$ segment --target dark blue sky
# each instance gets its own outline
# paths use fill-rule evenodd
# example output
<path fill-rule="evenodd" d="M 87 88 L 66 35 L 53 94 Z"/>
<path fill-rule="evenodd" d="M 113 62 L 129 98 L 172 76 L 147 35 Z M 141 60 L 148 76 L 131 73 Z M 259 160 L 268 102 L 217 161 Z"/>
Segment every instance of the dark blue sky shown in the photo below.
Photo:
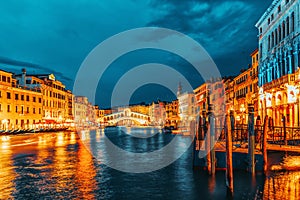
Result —
<path fill-rule="evenodd" d="M 257 47 L 257 31 L 254 25 L 272 1 L 268 0 L 200 0 L 196 1 L 170 0 L 146 0 L 142 1 L 134 0 L 78 0 L 74 1 L 46 0 L 42 1 L 24 0 L 12 0 L 0 2 L 0 63 L 0 69 L 17 72 L 25 65 L 29 72 L 42 73 L 53 73 L 71 90 L 77 71 L 84 59 L 91 50 L 102 41 L 115 34 L 129 29 L 148 26 L 170 28 L 188 35 L 197 41 L 205 48 L 215 61 L 223 76 L 239 74 L 240 69 L 247 67 L 250 62 L 249 54 Z M 164 100 L 173 99 L 173 95 L 154 85 L 151 91 L 147 85 L 132 97 L 132 102 L 145 101 L 160 98 Z M 120 59 L 115 65 L 119 65 L 119 69 L 131 67 L 136 64 L 141 64 L 152 59 L 142 60 L 143 56 L 139 55 L 138 59 L 133 55 L 129 55 L 127 59 Z M 103 83 L 108 85 L 107 91 L 99 91 L 96 103 L 103 107 L 108 105 L 108 98 L 113 82 L 105 82 L 106 78 Z M 168 56 L 168 62 L 164 61 L 167 56 L 158 56 L 151 54 L 156 62 L 169 63 L 176 65 L 183 64 L 176 59 L 172 61 L 172 56 Z M 194 81 L 195 86 L 201 82 Z M 108 73 L 108 77 L 115 76 Z"/>

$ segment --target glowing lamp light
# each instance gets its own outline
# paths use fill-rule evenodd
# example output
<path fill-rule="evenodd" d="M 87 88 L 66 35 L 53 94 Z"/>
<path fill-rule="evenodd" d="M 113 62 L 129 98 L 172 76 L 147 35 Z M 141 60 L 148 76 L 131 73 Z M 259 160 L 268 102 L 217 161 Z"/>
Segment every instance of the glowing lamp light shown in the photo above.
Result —
<path fill-rule="evenodd" d="M 299 88 L 298 90 L 295 86 L 291 85 L 286 85 L 287 89 L 287 99 L 288 103 L 295 103 L 297 100 L 297 96 L 299 92 Z"/>
<path fill-rule="evenodd" d="M 266 93 L 266 105 L 267 107 L 271 107 L 272 105 L 272 94 L 268 93 Z"/>

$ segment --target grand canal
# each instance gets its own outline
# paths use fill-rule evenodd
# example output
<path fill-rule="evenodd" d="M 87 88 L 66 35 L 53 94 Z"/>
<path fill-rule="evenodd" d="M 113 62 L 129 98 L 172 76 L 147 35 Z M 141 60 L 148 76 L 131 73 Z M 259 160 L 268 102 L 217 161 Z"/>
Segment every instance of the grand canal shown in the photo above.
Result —
<path fill-rule="evenodd" d="M 173 135 L 160 133 L 157 129 L 151 128 L 122 129 L 116 128 L 108 131 L 101 130 L 84 132 L 79 134 L 72 132 L 66 132 L 31 134 L 12 136 L 0 136 L 0 199 L 226 199 L 226 192 L 224 171 L 218 171 L 214 178 L 208 176 L 206 172 L 192 169 L 192 148 L 188 149 L 179 159 L 170 165 L 159 170 L 147 173 L 124 173 L 107 166 L 100 160 L 110 159 L 104 139 L 107 135 L 112 142 L 127 151 L 136 152 L 154 151 L 167 145 L 174 137 Z M 300 199 L 300 172 L 296 171 L 290 172 L 271 172 L 266 176 L 259 174 L 252 178 L 247 172 L 235 171 L 234 176 L 234 198 L 239 199 Z M 178 143 L 187 144 L 192 140 L 188 137 L 179 136 Z M 97 154 L 101 156 L 101 159 L 97 159 L 89 152 L 97 148 Z M 154 158 L 145 157 L 145 161 L 151 165 Z M 135 134 L 144 134 L 152 137 L 137 138 Z M 125 158 L 119 162 L 131 163 L 135 161 Z M 175 148 L 184 148 L 184 145 L 179 145 Z M 175 149 L 174 154 L 179 153 Z"/>

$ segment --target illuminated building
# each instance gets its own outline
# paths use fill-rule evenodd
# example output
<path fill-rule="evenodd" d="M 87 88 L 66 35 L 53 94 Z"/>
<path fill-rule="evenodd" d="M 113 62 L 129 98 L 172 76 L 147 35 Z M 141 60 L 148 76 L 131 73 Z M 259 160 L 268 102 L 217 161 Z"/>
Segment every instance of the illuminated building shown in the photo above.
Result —
<path fill-rule="evenodd" d="M 252 61 L 252 65 L 246 70 L 241 70 L 241 73 L 233 79 L 234 85 L 234 93 L 235 93 L 233 105 L 233 109 L 235 112 L 235 117 L 238 124 L 246 124 L 248 121 L 248 104 L 253 104 L 255 109 L 255 120 L 258 115 L 258 102 L 257 104 L 258 82 L 257 70 L 258 62 L 258 52 L 256 49 L 251 55 Z"/>
<path fill-rule="evenodd" d="M 165 123 L 166 118 L 165 103 L 163 102 L 157 101 L 159 102 L 153 102 L 149 107 L 149 114 L 151 121 L 152 125 L 163 126 Z"/>
<path fill-rule="evenodd" d="M 212 107 L 211 107 L 215 117 L 216 121 L 215 120 L 215 125 L 219 127 L 224 121 L 224 117 L 226 112 L 225 97 L 225 92 L 224 83 L 225 79 L 217 78 L 219 79 L 212 79 L 212 81 L 209 81 L 210 88 L 209 91 L 209 102 Z"/>
<path fill-rule="evenodd" d="M 180 128 L 186 129 L 187 128 L 190 126 L 190 122 L 196 120 L 197 105 L 195 100 L 195 96 L 194 93 L 189 93 L 185 92 L 187 93 L 180 93 L 178 97 L 177 95 L 178 101 L 178 105 L 180 121 Z"/>
<path fill-rule="evenodd" d="M 74 120 L 77 126 L 83 126 L 94 125 L 96 121 L 95 108 L 92 104 L 88 102 L 88 98 L 83 96 L 75 96 L 74 101 L 75 113 Z"/>
<path fill-rule="evenodd" d="M 71 105 L 69 103 L 70 93 L 65 89 L 65 85 L 58 81 L 53 74 L 40 74 L 30 75 L 26 74 L 26 70 L 24 68 L 21 75 L 15 75 L 15 76 L 21 86 L 32 89 L 37 89 L 41 90 L 42 94 L 43 116 L 43 121 L 50 124 L 61 123 L 65 122 L 66 119 L 70 119 L 70 109 L 69 111 Z"/>
<path fill-rule="evenodd" d="M 132 112 L 135 112 L 147 115 L 149 114 L 149 106 L 144 104 L 143 102 L 143 104 L 131 105 L 129 107 Z"/>
<path fill-rule="evenodd" d="M 74 116 L 75 112 L 74 103 L 74 94 L 72 94 L 72 93 L 69 89 L 66 94 L 68 106 L 68 114 L 66 120 L 68 122 L 74 122 Z"/>
<path fill-rule="evenodd" d="M 165 126 L 169 127 L 171 126 L 175 128 L 177 128 L 177 123 L 178 125 L 179 119 L 180 119 L 178 113 L 179 115 L 178 110 L 178 100 L 174 100 L 174 101 L 167 103 L 166 103 L 165 107 L 166 117 Z"/>
<path fill-rule="evenodd" d="M 230 114 L 230 111 L 234 111 L 234 99 L 235 95 L 234 90 L 234 80 L 233 82 L 234 77 L 228 77 L 228 79 L 227 77 L 225 81 L 224 79 L 225 96 L 226 113 L 226 114 Z"/>
<path fill-rule="evenodd" d="M 299 125 L 299 117 L 298 119 L 299 107 L 297 96 L 300 90 L 295 85 L 295 73 L 299 66 L 300 52 L 300 40 L 299 33 L 300 29 L 299 22 L 299 6 L 300 2 L 296 0 L 274 0 L 272 4 L 262 16 L 257 23 L 256 26 L 259 32 L 259 57 L 260 61 L 259 66 L 259 78 L 258 83 L 259 87 L 259 106 L 260 114 L 263 118 L 267 115 L 272 118 L 275 125 L 282 125 L 282 117 L 286 117 L 287 126 L 292 126 Z"/>
<path fill-rule="evenodd" d="M 207 108 L 207 101 L 208 91 L 209 87 L 208 89 L 209 84 L 205 83 L 201 85 L 198 88 L 194 89 L 195 98 L 196 102 L 197 111 L 201 113 L 199 114 L 202 115 L 202 111 L 208 111 L 206 110 Z"/>
<path fill-rule="evenodd" d="M 39 88 L 34 89 L 26 88 L 17 84 L 17 80 L 13 78 L 13 74 L 11 73 L 0 70 L 0 125 L 1 123 L 0 129 L 10 130 L 15 129 L 24 129 L 35 128 L 35 124 L 42 121 L 42 94 Z"/>

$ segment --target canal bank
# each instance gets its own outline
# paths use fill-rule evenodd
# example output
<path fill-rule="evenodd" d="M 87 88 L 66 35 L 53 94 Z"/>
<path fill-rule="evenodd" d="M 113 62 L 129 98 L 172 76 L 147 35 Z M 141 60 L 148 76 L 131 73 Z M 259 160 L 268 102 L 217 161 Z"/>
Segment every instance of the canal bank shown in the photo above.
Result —
<path fill-rule="evenodd" d="M 213 199 L 226 199 L 225 171 L 217 171 L 215 177 L 210 177 L 205 170 L 192 170 L 192 151 L 191 147 L 174 163 L 159 170 L 148 173 L 137 174 L 121 172 L 111 168 L 100 162 L 91 154 L 86 145 L 96 150 L 103 159 L 108 159 L 107 146 L 103 138 L 107 136 L 115 144 L 127 151 L 138 152 L 154 151 L 163 147 L 170 143 L 175 136 L 170 134 L 151 133 L 151 128 L 144 129 L 131 129 L 129 133 L 118 129 L 90 131 L 86 131 L 84 141 L 74 132 L 66 132 L 31 134 L 12 136 L 4 136 L 10 139 L 0 139 L 0 161 L 1 165 L 0 188 L 0 199 L 18 198 L 22 199 L 49 198 L 56 199 L 60 198 L 69 199 L 75 198 L 88 199 Z M 299 172 L 271 172 L 266 176 L 260 173 L 256 174 L 253 178 L 249 173 L 242 171 L 234 171 L 235 199 L 273 199 L 281 194 L 284 198 L 280 199 L 297 198 L 299 185 Z M 152 138 L 137 138 L 132 135 L 131 130 L 138 134 L 152 134 Z M 183 143 L 189 143 L 191 138 L 178 135 L 179 141 Z M 144 157 L 150 166 L 154 158 Z M 124 158 L 121 162 L 131 163 L 135 161 Z M 172 154 L 177 154 L 175 148 Z"/>

